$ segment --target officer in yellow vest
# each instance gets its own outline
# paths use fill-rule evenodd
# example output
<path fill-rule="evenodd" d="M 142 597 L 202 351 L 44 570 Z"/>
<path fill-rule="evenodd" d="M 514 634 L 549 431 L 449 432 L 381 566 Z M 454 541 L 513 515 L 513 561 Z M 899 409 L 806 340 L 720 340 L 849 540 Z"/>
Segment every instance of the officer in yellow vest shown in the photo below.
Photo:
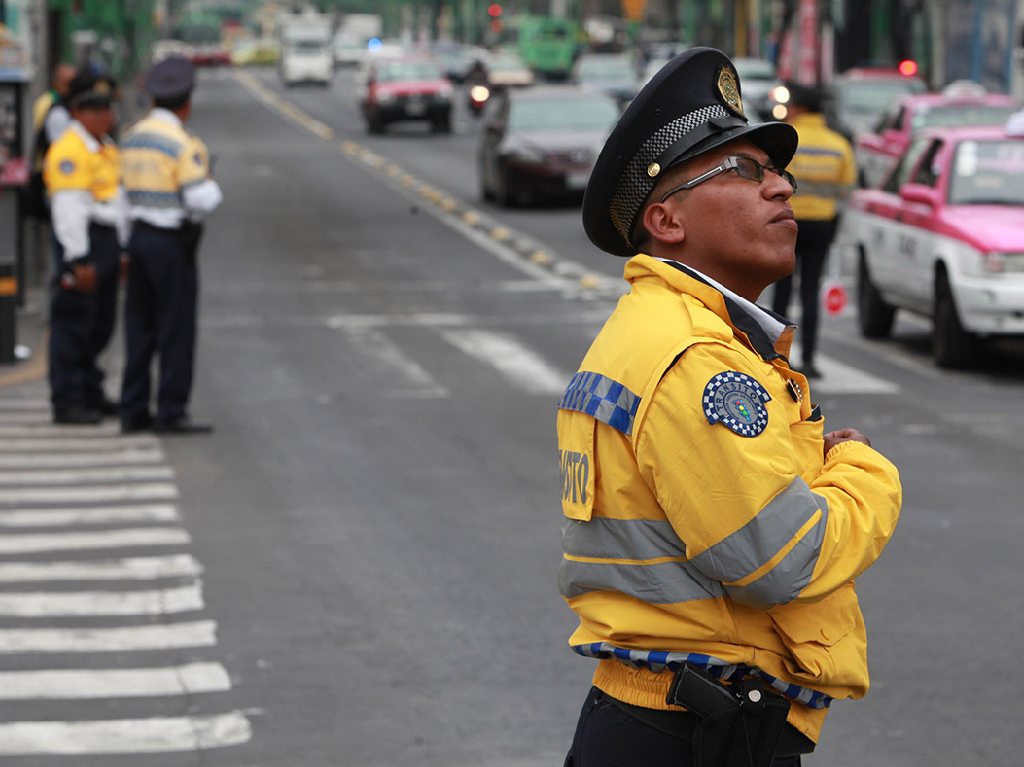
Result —
<path fill-rule="evenodd" d="M 126 231 L 126 211 L 120 180 L 119 152 L 109 136 L 115 122 L 113 107 L 114 89 L 111 80 L 84 70 L 72 80 L 67 101 L 73 121 L 48 150 L 44 164 L 44 178 L 50 199 L 54 234 L 64 253 L 55 275 L 51 303 L 51 333 L 49 349 L 49 373 L 54 422 L 68 424 L 94 424 L 105 415 L 117 415 L 118 403 L 108 400 L 103 390 L 104 375 L 96 361 L 112 335 L 116 316 L 121 247 Z"/>
<path fill-rule="evenodd" d="M 855 428 L 826 432 L 806 379 L 787 364 L 794 328 L 754 303 L 764 288 L 792 271 L 797 230 L 790 202 L 796 182 L 785 169 L 798 145 L 795 130 L 783 123 L 748 124 L 735 67 L 721 51 L 695 47 L 676 57 L 655 76 L 625 111 L 599 156 L 585 194 L 582 222 L 591 241 L 607 253 L 628 258 L 624 275 L 630 286 L 591 346 L 559 404 L 557 423 L 563 514 L 560 592 L 580 622 L 568 642 L 575 652 L 598 661 L 566 763 L 574 767 L 793 766 L 817 744 L 831 699 L 863 697 L 868 687 L 865 629 L 853 580 L 875 561 L 893 533 L 900 510 L 901 488 L 896 468 Z"/>
<path fill-rule="evenodd" d="M 130 263 L 125 306 L 126 361 L 122 389 L 122 431 L 127 433 L 151 429 L 170 435 L 211 432 L 211 425 L 191 420 L 188 410 L 193 377 L 198 286 L 197 255 L 202 220 L 222 202 L 221 187 L 211 178 L 208 153 L 205 144 L 184 126 L 190 115 L 195 70 L 186 58 L 174 55 L 155 64 L 147 74 L 145 85 L 153 100 L 153 110 L 127 133 L 122 142 L 125 184 L 133 230 L 129 244 Z M 151 369 L 154 355 L 160 358 L 155 415 L 150 411 Z"/>
<path fill-rule="evenodd" d="M 799 228 L 796 249 L 801 311 L 800 322 L 801 372 L 811 378 L 820 377 L 820 372 L 815 363 L 817 343 L 821 280 L 836 227 L 839 203 L 846 198 L 856 179 L 856 167 L 852 146 L 842 135 L 828 128 L 821 107 L 822 94 L 817 87 L 789 83 L 790 98 L 786 120 L 797 131 L 799 146 L 789 167 L 800 187 L 791 202 Z M 772 302 L 773 311 L 782 315 L 787 314 L 792 292 L 792 276 L 787 276 L 775 284 Z"/>

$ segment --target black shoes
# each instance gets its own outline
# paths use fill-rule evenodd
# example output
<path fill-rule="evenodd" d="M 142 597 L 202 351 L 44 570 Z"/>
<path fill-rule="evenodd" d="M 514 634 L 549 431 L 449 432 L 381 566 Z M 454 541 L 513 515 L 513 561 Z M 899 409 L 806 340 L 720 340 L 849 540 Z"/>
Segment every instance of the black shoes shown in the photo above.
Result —
<path fill-rule="evenodd" d="M 153 428 L 153 419 L 148 415 L 143 416 L 125 417 L 121 417 L 121 434 L 127 434 L 138 433 L 151 431 Z"/>
<path fill-rule="evenodd" d="M 198 434 L 207 434 L 212 432 L 213 428 L 212 424 L 193 421 L 186 417 L 182 417 L 171 421 L 155 421 L 153 425 L 153 430 L 159 434 L 179 435 Z"/>
<path fill-rule="evenodd" d="M 105 398 L 97 402 L 90 403 L 90 408 L 98 411 L 103 417 L 111 417 L 120 415 L 120 402 L 110 400 Z"/>
<path fill-rule="evenodd" d="M 67 425 L 95 425 L 101 423 L 103 416 L 100 411 L 92 408 L 80 405 L 71 405 L 63 408 L 56 408 L 53 413 L 53 423 Z"/>

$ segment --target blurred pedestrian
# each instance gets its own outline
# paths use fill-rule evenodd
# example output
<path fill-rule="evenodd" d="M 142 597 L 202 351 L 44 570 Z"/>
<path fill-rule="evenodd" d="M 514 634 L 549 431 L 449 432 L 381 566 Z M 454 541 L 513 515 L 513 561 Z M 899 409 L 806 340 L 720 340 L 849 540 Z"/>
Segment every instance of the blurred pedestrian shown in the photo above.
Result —
<path fill-rule="evenodd" d="M 801 371 L 809 378 L 820 378 L 821 372 L 815 363 L 821 298 L 820 293 L 822 277 L 836 228 L 840 204 L 847 196 L 855 181 L 857 172 L 852 146 L 842 135 L 828 127 L 821 111 L 822 94 L 819 88 L 791 83 L 787 86 L 791 95 L 785 120 L 797 131 L 799 139 L 798 149 L 789 167 L 798 183 L 798 189 L 791 202 L 799 228 L 796 247 L 801 312 L 799 327 L 801 354 Z M 775 284 L 771 307 L 777 314 L 787 315 L 792 292 L 792 276 L 787 276 Z"/>
<path fill-rule="evenodd" d="M 94 424 L 105 415 L 117 415 L 119 406 L 105 395 L 103 387 L 104 374 L 97 361 L 112 336 L 116 317 L 120 267 L 121 243 L 126 235 L 126 214 L 118 150 L 109 136 L 115 121 L 113 106 L 115 87 L 112 80 L 83 71 L 71 81 L 67 101 L 72 121 L 50 148 L 45 158 L 44 177 L 50 200 L 54 234 L 62 249 L 62 258 L 56 265 L 52 283 L 49 373 L 54 422 L 70 424 Z"/>
<path fill-rule="evenodd" d="M 67 97 L 71 82 L 76 74 L 75 67 L 66 63 L 60 63 L 53 70 L 51 88 L 41 94 L 33 104 L 33 147 L 32 151 L 33 165 L 24 202 L 26 216 L 50 223 L 50 209 L 44 177 L 44 164 L 46 155 L 53 142 L 63 131 L 72 120 L 67 107 Z M 59 242 L 55 238 L 51 238 L 53 273 L 59 273 L 63 255 Z"/>
<path fill-rule="evenodd" d="M 862 697 L 868 689 L 865 631 L 853 580 L 876 560 L 895 528 L 902 498 L 897 469 L 854 428 L 824 433 L 821 412 L 811 402 L 807 379 L 786 363 L 793 330 L 754 303 L 763 289 L 793 270 L 796 229 L 789 203 L 796 182 L 785 169 L 797 147 L 796 131 L 782 123 L 748 124 L 735 67 L 721 51 L 694 47 L 668 62 L 625 110 L 596 162 L 584 197 L 582 222 L 591 242 L 610 254 L 626 257 L 625 278 L 631 285 L 594 341 L 558 405 L 557 428 L 564 516 L 559 590 L 580 621 L 569 642 L 575 653 L 599 660 L 566 763 L 572 767 L 794 766 L 816 746 L 831 699 Z"/>
<path fill-rule="evenodd" d="M 126 433 L 152 429 L 160 433 L 181 434 L 210 432 L 213 426 L 192 420 L 189 412 L 196 338 L 198 286 L 197 255 L 204 218 L 222 203 L 222 191 L 211 175 L 207 146 L 184 126 L 192 114 L 192 98 L 195 76 L 192 64 L 182 56 L 170 56 L 153 65 L 145 78 L 145 87 L 153 99 L 153 109 L 128 131 L 123 141 L 124 175 L 132 228 L 128 249 L 130 259 L 125 307 L 126 360 L 122 388 L 121 429 Z M 155 355 L 159 363 L 155 416 L 151 410 L 151 370 Z"/>

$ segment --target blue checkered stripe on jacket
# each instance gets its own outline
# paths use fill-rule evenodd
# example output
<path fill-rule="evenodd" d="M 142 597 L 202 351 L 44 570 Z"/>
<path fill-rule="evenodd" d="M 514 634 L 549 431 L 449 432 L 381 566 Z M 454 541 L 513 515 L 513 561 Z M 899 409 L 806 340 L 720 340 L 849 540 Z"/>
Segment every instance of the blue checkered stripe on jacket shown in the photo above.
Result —
<path fill-rule="evenodd" d="M 614 659 L 636 668 L 647 668 L 656 673 L 668 670 L 674 672 L 680 669 L 686 662 L 701 668 L 714 677 L 726 681 L 731 679 L 752 676 L 759 678 L 779 693 L 812 709 L 829 708 L 833 698 L 819 691 L 783 681 L 754 667 L 741 664 L 731 664 L 707 654 L 678 652 L 631 650 L 617 647 L 606 642 L 595 642 L 572 646 L 572 650 L 582 656 L 600 659 Z"/>
<path fill-rule="evenodd" d="M 631 436 L 635 415 L 640 403 L 640 397 L 622 384 L 606 376 L 595 372 L 579 371 L 571 380 L 558 405 L 560 409 L 582 412 L 614 428 L 627 436 Z"/>

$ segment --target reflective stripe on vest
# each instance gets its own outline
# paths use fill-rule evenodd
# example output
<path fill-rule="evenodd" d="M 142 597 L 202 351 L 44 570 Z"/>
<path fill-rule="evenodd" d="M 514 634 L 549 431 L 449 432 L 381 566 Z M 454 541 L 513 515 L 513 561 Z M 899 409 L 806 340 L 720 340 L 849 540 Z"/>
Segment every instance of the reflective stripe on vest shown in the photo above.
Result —
<path fill-rule="evenodd" d="M 640 403 L 640 397 L 622 384 L 606 376 L 594 372 L 580 371 L 573 377 L 558 405 L 559 409 L 576 411 L 589 415 L 628 436 L 632 433 L 634 418 Z"/>

